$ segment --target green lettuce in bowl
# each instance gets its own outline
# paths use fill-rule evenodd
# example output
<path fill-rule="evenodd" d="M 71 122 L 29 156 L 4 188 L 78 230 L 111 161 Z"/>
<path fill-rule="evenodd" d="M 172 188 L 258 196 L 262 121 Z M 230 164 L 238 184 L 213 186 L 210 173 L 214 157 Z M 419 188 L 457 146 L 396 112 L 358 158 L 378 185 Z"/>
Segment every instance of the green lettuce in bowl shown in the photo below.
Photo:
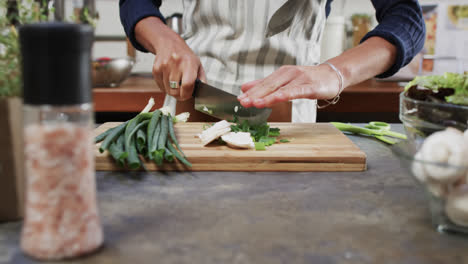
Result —
<path fill-rule="evenodd" d="M 446 73 L 442 75 L 424 76 L 418 76 L 407 85 L 400 96 L 400 119 L 403 123 L 410 140 L 420 141 L 431 134 L 437 131 L 443 130 L 448 127 L 453 127 L 463 131 L 468 129 L 468 74 Z"/>
<path fill-rule="evenodd" d="M 420 99 L 427 101 L 434 101 L 435 98 L 452 104 L 468 106 L 468 74 L 446 73 L 443 75 L 423 76 L 419 76 L 407 84 L 405 90 L 411 98 Z"/>

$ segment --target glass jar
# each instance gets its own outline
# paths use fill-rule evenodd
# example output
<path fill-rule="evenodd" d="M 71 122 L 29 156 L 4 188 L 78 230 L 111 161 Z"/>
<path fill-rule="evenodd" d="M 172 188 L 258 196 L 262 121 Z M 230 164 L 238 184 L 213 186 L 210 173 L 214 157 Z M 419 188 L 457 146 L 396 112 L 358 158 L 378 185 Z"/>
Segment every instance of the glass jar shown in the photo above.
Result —
<path fill-rule="evenodd" d="M 76 257 L 92 252 L 101 246 L 103 237 L 96 200 L 93 131 L 94 126 L 91 90 L 91 65 L 90 52 L 94 33 L 90 26 L 65 23 L 42 23 L 23 26 L 20 30 L 21 51 L 23 56 L 24 118 L 24 163 L 26 183 L 25 214 L 21 238 L 21 247 L 24 252 L 32 257 L 44 260 L 55 260 Z"/>
<path fill-rule="evenodd" d="M 93 114 L 92 105 L 88 103 L 79 105 L 65 106 L 44 106 L 24 105 L 24 136 L 26 191 L 25 216 L 21 240 L 21 248 L 29 255 L 42 259 L 58 259 L 79 256 L 94 250 L 102 244 L 103 238 L 96 202 L 93 132 Z"/>

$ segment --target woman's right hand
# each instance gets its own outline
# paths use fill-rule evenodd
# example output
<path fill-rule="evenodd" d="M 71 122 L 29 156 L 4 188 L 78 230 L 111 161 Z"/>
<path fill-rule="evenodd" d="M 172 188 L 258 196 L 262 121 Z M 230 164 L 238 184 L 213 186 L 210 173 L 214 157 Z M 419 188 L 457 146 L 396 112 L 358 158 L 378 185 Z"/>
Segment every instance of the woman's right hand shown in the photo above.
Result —
<path fill-rule="evenodd" d="M 159 18 L 153 17 L 147 17 L 138 22 L 135 28 L 135 37 L 140 44 L 148 50 L 156 55 L 152 71 L 153 77 L 160 88 L 170 95 L 181 101 L 187 100 L 191 98 L 193 92 L 195 81 L 198 77 L 201 81 L 206 81 L 205 73 L 199 59 L 181 37 L 175 32 L 164 24 Z M 170 88 L 170 82 L 174 82 L 178 84 L 178 88 Z"/>

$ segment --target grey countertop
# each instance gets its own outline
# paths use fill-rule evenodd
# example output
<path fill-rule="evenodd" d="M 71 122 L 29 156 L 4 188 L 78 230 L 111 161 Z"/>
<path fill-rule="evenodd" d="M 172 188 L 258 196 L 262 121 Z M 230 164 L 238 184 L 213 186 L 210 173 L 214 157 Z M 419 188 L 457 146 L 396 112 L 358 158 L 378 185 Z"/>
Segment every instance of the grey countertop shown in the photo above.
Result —
<path fill-rule="evenodd" d="M 426 201 L 423 193 L 392 154 L 388 146 L 376 140 L 357 136 L 349 136 L 368 156 L 368 170 L 363 172 L 262 173 L 224 172 L 170 173 L 133 173 L 97 172 L 97 183 L 100 212 L 105 234 L 105 244 L 102 249 L 93 255 L 75 260 L 76 263 L 266 263 L 321 263 L 325 264 L 344 263 L 422 263 L 468 263 L 468 237 L 437 233 L 432 226 Z M 18 246 L 21 222 L 0 224 L 0 263 L 36 263 L 22 254 Z M 396 125 L 397 130 L 402 130 L 401 125 Z"/>

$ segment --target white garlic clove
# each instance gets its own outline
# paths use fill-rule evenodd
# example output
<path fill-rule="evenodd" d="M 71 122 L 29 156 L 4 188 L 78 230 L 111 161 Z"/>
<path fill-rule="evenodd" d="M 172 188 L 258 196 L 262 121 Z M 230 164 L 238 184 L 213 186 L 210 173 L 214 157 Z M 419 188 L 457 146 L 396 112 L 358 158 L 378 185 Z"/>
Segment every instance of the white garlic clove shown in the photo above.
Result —
<path fill-rule="evenodd" d="M 463 185 L 453 190 L 449 195 L 448 195 L 445 208 L 445 211 L 450 220 L 456 224 L 462 226 L 468 226 L 468 185 Z"/>

